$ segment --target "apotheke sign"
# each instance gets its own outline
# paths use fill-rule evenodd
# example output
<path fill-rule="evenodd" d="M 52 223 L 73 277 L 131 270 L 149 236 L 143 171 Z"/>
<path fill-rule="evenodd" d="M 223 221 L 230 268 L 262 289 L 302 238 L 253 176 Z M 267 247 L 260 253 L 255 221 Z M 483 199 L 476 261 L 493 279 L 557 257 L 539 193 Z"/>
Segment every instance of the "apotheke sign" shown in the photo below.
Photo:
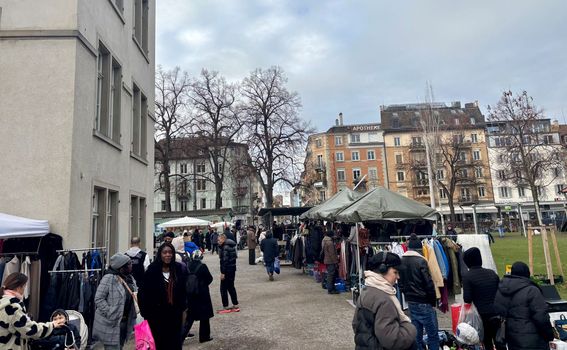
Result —
<path fill-rule="evenodd" d="M 380 125 L 358 125 L 352 127 L 352 131 L 376 131 L 380 130 Z"/>

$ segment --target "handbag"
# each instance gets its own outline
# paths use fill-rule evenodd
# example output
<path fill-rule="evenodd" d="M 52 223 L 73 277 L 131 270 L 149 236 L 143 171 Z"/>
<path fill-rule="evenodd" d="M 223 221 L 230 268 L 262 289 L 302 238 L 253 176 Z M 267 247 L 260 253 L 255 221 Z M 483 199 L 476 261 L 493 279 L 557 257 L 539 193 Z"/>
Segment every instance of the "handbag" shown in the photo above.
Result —
<path fill-rule="evenodd" d="M 149 321 L 145 320 L 140 323 L 134 326 L 135 340 L 135 350 L 156 350 L 156 345 L 148 322 Z"/>
<path fill-rule="evenodd" d="M 561 314 L 559 319 L 555 321 L 555 328 L 559 336 L 559 339 L 563 341 L 567 341 L 567 319 L 564 314 Z"/>
<path fill-rule="evenodd" d="M 140 314 L 140 309 L 138 303 L 137 295 L 131 291 L 131 290 L 125 281 L 119 276 L 117 276 L 119 280 L 125 287 L 128 291 L 132 297 L 134 306 L 135 307 L 136 315 Z"/>

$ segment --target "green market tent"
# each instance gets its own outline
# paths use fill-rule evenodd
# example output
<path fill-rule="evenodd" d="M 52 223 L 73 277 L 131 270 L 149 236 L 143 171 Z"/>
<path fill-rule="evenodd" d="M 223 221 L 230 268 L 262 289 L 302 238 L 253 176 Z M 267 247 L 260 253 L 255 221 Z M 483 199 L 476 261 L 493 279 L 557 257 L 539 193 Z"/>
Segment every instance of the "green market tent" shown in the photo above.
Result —
<path fill-rule="evenodd" d="M 319 205 L 314 207 L 300 216 L 300 219 L 325 220 L 334 220 L 337 213 L 349 205 L 358 198 L 362 196 L 362 194 L 358 192 L 352 190 L 348 188 L 345 188 L 330 198 L 326 201 Z"/>
<path fill-rule="evenodd" d="M 437 220 L 437 211 L 425 205 L 382 187 L 379 187 L 365 194 L 336 214 L 335 220 L 345 222 L 384 221 L 382 220 L 393 221 L 399 221 L 415 219 Z"/>

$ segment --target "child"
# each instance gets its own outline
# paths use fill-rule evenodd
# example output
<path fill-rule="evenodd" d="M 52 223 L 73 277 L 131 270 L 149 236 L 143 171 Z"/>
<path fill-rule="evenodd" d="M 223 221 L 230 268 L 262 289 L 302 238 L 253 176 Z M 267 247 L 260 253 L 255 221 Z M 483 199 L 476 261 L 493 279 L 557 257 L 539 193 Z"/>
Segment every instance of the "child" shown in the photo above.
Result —
<path fill-rule="evenodd" d="M 65 324 L 63 327 L 54 329 L 49 337 L 35 341 L 31 345 L 31 350 L 72 349 L 79 349 L 81 344 L 81 339 L 79 331 L 74 325 L 69 323 L 69 317 L 66 311 L 61 309 L 56 309 L 51 316 L 51 321 L 63 321 L 64 319 Z"/>

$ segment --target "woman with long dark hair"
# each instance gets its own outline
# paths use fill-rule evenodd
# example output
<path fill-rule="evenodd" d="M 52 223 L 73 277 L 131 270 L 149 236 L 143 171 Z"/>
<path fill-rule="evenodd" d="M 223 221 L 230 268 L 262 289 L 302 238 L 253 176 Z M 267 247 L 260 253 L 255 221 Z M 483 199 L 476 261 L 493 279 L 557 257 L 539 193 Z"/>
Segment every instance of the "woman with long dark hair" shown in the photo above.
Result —
<path fill-rule="evenodd" d="M 171 243 L 164 243 L 159 247 L 155 261 L 151 263 L 144 275 L 144 283 L 139 293 L 139 299 L 141 314 L 149 323 L 156 345 L 157 350 L 181 350 L 182 346 L 181 332 L 182 328 L 182 316 L 186 306 L 186 284 L 187 272 L 180 263 L 175 262 L 175 249 Z"/>
<path fill-rule="evenodd" d="M 54 328 L 61 328 L 65 323 L 59 320 L 45 323 L 40 323 L 32 321 L 27 315 L 23 300 L 23 294 L 29 278 L 25 275 L 18 272 L 14 272 L 5 279 L 4 283 L 0 289 L 0 349 L 6 349 L 23 350 L 28 348 L 27 339 L 39 339 L 44 338 L 50 335 Z"/>

